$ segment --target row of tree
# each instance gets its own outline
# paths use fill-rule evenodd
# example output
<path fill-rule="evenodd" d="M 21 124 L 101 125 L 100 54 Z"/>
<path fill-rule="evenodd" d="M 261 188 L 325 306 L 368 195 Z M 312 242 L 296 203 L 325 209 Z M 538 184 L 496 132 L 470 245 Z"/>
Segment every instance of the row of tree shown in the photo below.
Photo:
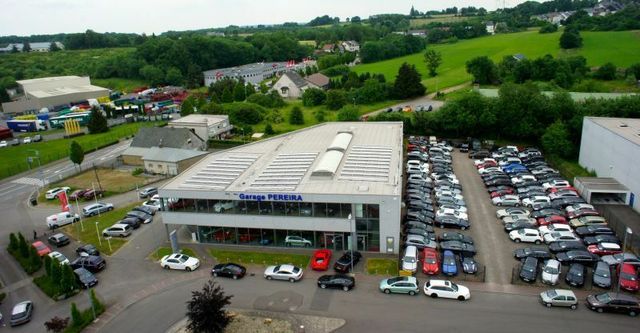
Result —
<path fill-rule="evenodd" d="M 27 274 L 31 274 L 39 270 L 42 266 L 42 261 L 35 248 L 26 242 L 26 240 L 23 235 L 19 232 L 17 236 L 13 233 L 10 234 L 10 241 L 7 249 L 10 254 L 18 261 L 23 268 Z"/>
<path fill-rule="evenodd" d="M 360 53 L 360 57 L 363 63 L 370 63 L 414 53 L 422 51 L 426 46 L 426 39 L 410 35 L 403 35 L 391 34 L 377 41 L 371 41 L 364 43 L 361 48 Z"/>

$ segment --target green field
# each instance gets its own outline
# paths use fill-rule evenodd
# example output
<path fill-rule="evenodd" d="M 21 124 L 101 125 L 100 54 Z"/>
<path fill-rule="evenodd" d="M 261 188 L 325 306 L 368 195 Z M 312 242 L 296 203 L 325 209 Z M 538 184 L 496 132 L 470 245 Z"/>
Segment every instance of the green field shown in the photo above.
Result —
<path fill-rule="evenodd" d="M 550 54 L 556 57 L 564 57 L 574 55 L 581 55 L 586 58 L 589 66 L 599 66 L 607 62 L 613 62 L 616 66 L 625 67 L 640 61 L 640 31 L 592 32 L 581 32 L 584 42 L 584 46 L 578 50 L 565 51 L 560 49 L 558 41 L 561 33 L 539 34 L 536 30 L 510 34 L 502 34 L 461 41 L 451 44 L 437 44 L 430 47 L 442 53 L 443 63 L 438 70 L 439 74 L 436 78 L 428 78 L 427 72 L 422 53 L 397 58 L 370 64 L 357 65 L 353 69 L 358 73 L 368 72 L 384 74 L 388 80 L 394 80 L 398 69 L 403 62 L 413 63 L 422 75 L 423 81 L 430 92 L 441 89 L 458 85 L 470 81 L 471 77 L 465 70 L 465 62 L 477 56 L 487 56 L 497 62 L 501 60 L 503 56 L 520 53 L 531 59 Z"/>
<path fill-rule="evenodd" d="M 154 126 L 164 122 L 140 122 L 136 123 L 125 124 L 113 127 L 106 133 L 79 136 L 72 139 L 65 139 L 47 140 L 40 142 L 9 147 L 0 148 L 0 179 L 28 170 L 29 166 L 26 159 L 31 156 L 35 156 L 35 151 L 38 150 L 41 166 L 57 160 L 68 158 L 70 145 L 71 141 L 75 140 L 81 145 L 85 152 L 117 142 L 119 139 L 134 135 L 140 127 Z M 34 160 L 33 164 L 37 167 L 38 163 Z"/>
<path fill-rule="evenodd" d="M 148 83 L 142 80 L 130 79 L 119 78 L 99 79 L 92 79 L 92 84 L 110 89 L 120 91 L 124 93 L 130 92 L 139 87 L 148 86 Z"/>
<path fill-rule="evenodd" d="M 448 23 L 455 22 L 466 21 L 470 20 L 470 17 L 456 16 L 453 14 L 449 14 L 445 15 L 436 15 L 426 18 L 410 19 L 410 27 L 414 28 L 422 26 L 431 23 Z"/>

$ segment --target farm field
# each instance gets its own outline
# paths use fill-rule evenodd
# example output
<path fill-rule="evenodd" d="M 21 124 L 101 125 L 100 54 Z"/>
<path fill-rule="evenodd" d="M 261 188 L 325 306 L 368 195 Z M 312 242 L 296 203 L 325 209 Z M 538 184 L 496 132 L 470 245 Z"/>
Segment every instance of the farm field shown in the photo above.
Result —
<path fill-rule="evenodd" d="M 436 15 L 426 18 L 419 18 L 410 20 L 410 27 L 413 28 L 428 24 L 437 22 L 446 23 L 465 21 L 469 21 L 473 17 L 456 16 L 453 14 L 448 14 L 446 15 Z"/>
<path fill-rule="evenodd" d="M 565 51 L 560 49 L 558 42 L 561 32 L 546 34 L 540 34 L 534 30 L 517 33 L 489 36 L 468 40 L 464 40 L 451 44 L 437 44 L 429 47 L 442 53 L 443 63 L 438 70 L 439 74 L 436 78 L 428 78 L 422 52 L 415 54 L 374 63 L 355 66 L 353 70 L 359 73 L 367 72 L 384 74 L 387 80 L 394 80 L 398 69 L 403 62 L 414 64 L 423 77 L 423 83 L 426 84 L 429 92 L 449 87 L 471 81 L 471 76 L 465 70 L 465 62 L 477 56 L 487 56 L 496 61 L 500 61 L 503 56 L 520 53 L 529 58 L 535 58 L 549 54 L 555 57 L 565 57 L 575 55 L 581 55 L 585 57 L 589 66 L 596 67 L 610 61 L 620 67 L 626 67 L 640 60 L 640 31 L 592 32 L 581 32 L 584 43 L 583 47 L 578 50 Z"/>

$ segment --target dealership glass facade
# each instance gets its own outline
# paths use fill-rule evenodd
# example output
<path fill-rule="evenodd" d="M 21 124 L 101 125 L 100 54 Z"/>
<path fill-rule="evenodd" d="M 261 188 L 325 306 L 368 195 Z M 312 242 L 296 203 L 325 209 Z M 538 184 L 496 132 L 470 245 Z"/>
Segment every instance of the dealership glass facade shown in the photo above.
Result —
<path fill-rule="evenodd" d="M 298 202 L 247 201 L 243 200 L 230 201 L 228 200 L 194 199 L 180 198 L 167 200 L 165 204 L 167 211 L 176 212 L 186 212 L 203 213 L 257 215 L 288 216 L 319 217 L 328 218 L 347 218 L 351 211 L 351 204 L 337 203 L 320 203 Z"/>

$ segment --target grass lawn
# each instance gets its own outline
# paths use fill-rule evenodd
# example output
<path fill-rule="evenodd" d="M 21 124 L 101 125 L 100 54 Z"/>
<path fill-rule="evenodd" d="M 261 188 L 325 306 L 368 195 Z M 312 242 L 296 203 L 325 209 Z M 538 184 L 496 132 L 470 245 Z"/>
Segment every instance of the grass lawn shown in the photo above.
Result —
<path fill-rule="evenodd" d="M 70 145 L 73 140 L 77 141 L 82 147 L 86 153 L 96 149 L 116 142 L 122 138 L 134 135 L 140 127 L 148 127 L 163 124 L 166 122 L 136 122 L 115 126 L 105 133 L 84 135 L 69 139 L 60 139 L 45 141 L 23 145 L 2 148 L 0 151 L 0 179 L 28 170 L 29 166 L 27 162 L 27 157 L 35 156 L 35 151 L 39 151 L 40 163 L 43 165 L 55 161 L 68 158 Z M 32 162 L 37 166 L 37 162 Z"/>
<path fill-rule="evenodd" d="M 578 161 L 574 160 L 566 160 L 559 157 L 551 155 L 547 155 L 546 158 L 550 165 L 554 168 L 558 170 L 562 176 L 572 184 L 575 177 L 593 177 L 597 176 L 594 172 L 590 172 L 586 169 L 579 165 Z"/>
<path fill-rule="evenodd" d="M 121 208 L 117 208 L 110 212 L 102 213 L 101 216 L 96 216 L 88 218 L 83 218 L 84 232 L 81 228 L 81 223 L 70 224 L 60 229 L 71 237 L 84 243 L 89 243 L 95 245 L 101 253 L 111 255 L 127 242 L 127 238 L 110 238 L 111 250 L 107 241 L 107 240 L 102 237 L 102 230 L 114 224 L 121 219 L 134 207 L 141 203 L 137 202 Z M 143 224 L 140 228 L 145 228 Z M 151 222 L 155 224 L 160 222 Z M 96 228 L 96 221 L 97 225 L 97 231 Z M 98 231 L 100 234 L 98 237 Z"/>
<path fill-rule="evenodd" d="M 495 62 L 501 61 L 503 56 L 520 53 L 531 59 L 550 54 L 556 57 L 564 57 L 574 55 L 583 55 L 587 60 L 588 66 L 599 66 L 607 62 L 611 62 L 620 67 L 627 67 L 640 59 L 640 33 L 635 31 L 587 32 L 580 32 L 585 46 L 577 50 L 564 51 L 559 48 L 559 39 L 561 32 L 546 34 L 540 34 L 536 30 L 509 34 L 500 34 L 465 40 L 450 44 L 437 44 L 429 47 L 442 53 L 443 62 L 438 71 L 439 75 L 434 78 L 428 77 L 426 67 L 423 56 L 423 52 L 374 63 L 355 66 L 353 70 L 358 73 L 368 72 L 384 74 L 388 81 L 394 81 L 398 69 L 403 62 L 413 63 L 421 74 L 429 92 L 449 87 L 470 81 L 472 76 L 466 72 L 465 65 L 466 61 L 478 56 L 487 56 Z"/>
<path fill-rule="evenodd" d="M 436 22 L 447 23 L 455 22 L 466 21 L 470 19 L 469 17 L 457 16 L 453 14 L 447 14 L 445 15 L 434 15 L 428 18 L 419 18 L 410 20 L 410 27 L 413 28 L 422 26 L 427 24 Z"/>
<path fill-rule="evenodd" d="M 398 276 L 398 261 L 394 259 L 369 258 L 366 263 L 366 270 L 368 274 L 375 275 L 385 275 Z"/>
<path fill-rule="evenodd" d="M 132 79 L 118 78 L 98 79 L 92 78 L 92 84 L 99 86 L 126 93 L 130 92 L 139 87 L 148 86 L 148 83 L 142 80 Z"/>
<path fill-rule="evenodd" d="M 160 247 L 154 251 L 150 256 L 153 260 L 159 261 L 160 259 L 166 255 L 172 254 L 172 249 L 169 247 Z M 191 257 L 197 257 L 197 256 L 193 250 L 189 248 L 182 248 L 181 250 L 180 248 L 180 253 L 187 255 Z"/>
<path fill-rule="evenodd" d="M 232 262 L 240 264 L 250 264 L 263 265 L 292 264 L 299 267 L 304 268 L 309 264 L 310 259 L 310 255 L 292 254 L 281 253 L 259 252 L 231 251 L 224 250 L 210 249 L 210 255 L 220 262 Z"/>

